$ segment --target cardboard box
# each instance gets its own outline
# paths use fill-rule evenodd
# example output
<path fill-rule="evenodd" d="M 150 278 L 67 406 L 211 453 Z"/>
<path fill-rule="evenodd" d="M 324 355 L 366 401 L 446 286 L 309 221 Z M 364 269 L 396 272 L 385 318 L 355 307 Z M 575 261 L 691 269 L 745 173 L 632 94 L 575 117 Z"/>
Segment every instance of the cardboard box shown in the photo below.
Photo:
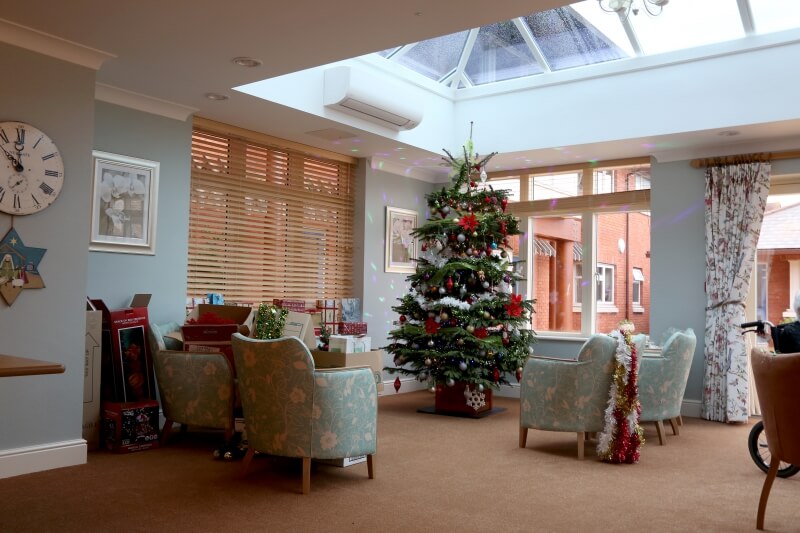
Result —
<path fill-rule="evenodd" d="M 113 402 L 137 402 L 156 398 L 155 378 L 147 340 L 149 294 L 137 294 L 132 299 L 129 307 L 111 311 L 102 300 L 91 300 L 92 304 L 102 312 L 102 331 L 101 400 Z"/>
<path fill-rule="evenodd" d="M 100 425 L 101 405 L 100 394 L 102 351 L 102 311 L 96 309 L 92 303 L 87 300 L 85 336 L 84 379 L 83 412 L 82 437 L 86 440 L 88 450 L 96 450 L 100 445 Z"/>
<path fill-rule="evenodd" d="M 248 337 L 253 329 L 253 323 L 255 315 L 254 308 L 247 306 L 203 304 L 198 304 L 187 317 L 187 321 L 202 319 L 203 315 L 210 313 L 225 320 L 231 320 L 233 324 L 184 324 L 180 331 L 172 332 L 168 336 L 182 342 L 184 351 L 200 351 L 223 352 L 233 365 L 233 356 L 231 348 L 231 336 L 238 332 Z"/>
<path fill-rule="evenodd" d="M 378 392 L 384 391 L 382 375 L 383 367 L 383 350 L 376 350 L 360 353 L 347 353 L 313 350 L 312 353 L 316 368 L 334 368 L 345 367 L 368 366 L 370 367 L 375 378 L 376 387 Z"/>
<path fill-rule="evenodd" d="M 285 320 L 282 336 L 293 336 L 297 337 L 306 345 L 309 350 L 315 350 L 317 347 L 317 341 L 314 332 L 314 328 L 312 324 L 312 315 L 304 313 L 289 311 Z"/>
<path fill-rule="evenodd" d="M 368 352 L 371 350 L 371 338 L 363 336 L 343 335 L 331 335 L 329 341 L 329 352 L 357 353 Z"/>
<path fill-rule="evenodd" d="M 350 458 L 334 459 L 321 459 L 315 460 L 318 462 L 339 467 L 348 467 L 357 464 L 365 462 L 367 461 L 366 455 L 362 455 Z"/>
<path fill-rule="evenodd" d="M 159 441 L 159 403 L 154 400 L 126 403 L 104 402 L 102 415 L 103 439 L 106 449 L 118 453 L 127 453 L 157 448 Z"/>

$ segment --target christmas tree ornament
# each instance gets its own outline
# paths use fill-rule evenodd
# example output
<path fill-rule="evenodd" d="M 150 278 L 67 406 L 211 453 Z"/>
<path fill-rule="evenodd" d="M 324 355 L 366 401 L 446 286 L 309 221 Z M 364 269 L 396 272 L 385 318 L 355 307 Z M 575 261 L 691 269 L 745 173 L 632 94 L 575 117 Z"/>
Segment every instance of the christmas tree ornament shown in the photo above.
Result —
<path fill-rule="evenodd" d="M 401 386 L 401 382 L 399 377 L 397 377 L 394 381 L 394 388 L 396 392 L 398 392 Z"/>
<path fill-rule="evenodd" d="M 446 384 L 448 387 L 452 387 L 455 385 L 455 381 L 451 378 L 447 378 L 446 383 Z"/>
<path fill-rule="evenodd" d="M 476 387 L 479 392 L 483 392 L 485 388 L 483 384 L 478 384 L 477 387 Z"/>
<path fill-rule="evenodd" d="M 481 183 L 485 183 L 488 177 L 487 173 L 486 173 L 485 169 L 481 169 L 480 173 L 480 177 Z"/>
<path fill-rule="evenodd" d="M 432 339 L 427 342 L 428 347 L 433 347 L 435 344 L 433 340 Z"/>
<path fill-rule="evenodd" d="M 426 358 L 425 361 L 425 365 L 429 367 L 432 363 L 432 360 L 430 358 Z"/>
<path fill-rule="evenodd" d="M 521 382 L 522 374 L 523 376 L 523 371 L 522 367 L 518 367 L 515 374 L 518 382 Z"/>
<path fill-rule="evenodd" d="M 462 362 L 459 363 L 459 368 L 462 372 L 463 371 L 467 370 L 468 367 L 466 363 L 462 361 Z"/>
<path fill-rule="evenodd" d="M 457 241 L 460 243 L 462 243 L 466 241 L 466 237 L 463 233 L 459 233 L 457 236 Z"/>
<path fill-rule="evenodd" d="M 406 321 L 407 320 L 405 315 L 400 315 L 399 320 L 401 324 L 405 323 Z"/>

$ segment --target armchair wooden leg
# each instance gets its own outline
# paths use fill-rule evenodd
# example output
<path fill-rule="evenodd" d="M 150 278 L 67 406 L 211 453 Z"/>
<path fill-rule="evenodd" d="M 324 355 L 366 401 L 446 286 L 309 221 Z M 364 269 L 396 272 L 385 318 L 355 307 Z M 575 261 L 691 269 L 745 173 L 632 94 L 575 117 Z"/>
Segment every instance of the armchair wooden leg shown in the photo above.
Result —
<path fill-rule="evenodd" d="M 578 454 L 578 459 L 583 461 L 584 457 L 584 445 L 586 438 L 586 432 L 577 432 Z"/>
<path fill-rule="evenodd" d="M 771 459 L 770 467 L 763 485 L 758 507 L 757 518 L 757 529 L 762 530 L 764 529 L 764 519 L 767 502 L 772 486 L 780 465 L 780 459 L 773 455 Z"/>
<path fill-rule="evenodd" d="M 519 430 L 519 447 L 521 448 L 525 448 L 526 446 L 528 429 L 527 427 L 523 427 L 521 426 Z"/>
<path fill-rule="evenodd" d="M 655 421 L 656 428 L 659 440 L 660 445 L 665 445 L 665 430 L 662 419 L 657 421 Z"/>
<path fill-rule="evenodd" d="M 678 422 L 677 416 L 676 418 L 672 418 L 671 417 L 670 422 L 673 432 L 673 434 L 677 436 L 678 435 L 680 434 L 679 428 L 680 424 Z"/>
<path fill-rule="evenodd" d="M 680 415 L 677 417 L 677 421 L 679 426 L 683 426 L 682 415 Z"/>
<path fill-rule="evenodd" d="M 170 435 L 173 424 L 173 421 L 167 418 L 164 425 L 162 429 L 160 442 L 161 446 L 166 446 Z"/>
<path fill-rule="evenodd" d="M 367 455 L 367 459 L 368 475 L 369 479 L 374 479 L 374 459 L 373 454 L 369 454 Z"/>
<path fill-rule="evenodd" d="M 248 449 L 243 460 L 241 473 L 242 477 L 246 475 L 250 466 L 252 460 L 255 454 L 255 449 L 252 447 L 248 447 Z"/>
<path fill-rule="evenodd" d="M 303 457 L 302 460 L 303 480 L 302 481 L 302 493 L 307 496 L 310 492 L 310 483 L 311 461 L 311 457 Z"/>

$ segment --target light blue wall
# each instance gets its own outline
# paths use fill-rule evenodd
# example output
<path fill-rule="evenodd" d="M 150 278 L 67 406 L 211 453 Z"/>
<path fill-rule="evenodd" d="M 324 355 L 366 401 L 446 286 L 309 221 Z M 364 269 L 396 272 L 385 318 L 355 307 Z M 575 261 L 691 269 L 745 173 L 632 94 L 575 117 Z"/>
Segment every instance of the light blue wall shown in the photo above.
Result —
<path fill-rule="evenodd" d="M 95 71 L 0 43 L 0 69 L 4 74 L 0 89 L 0 117 L 4 120 L 26 121 L 47 133 L 57 145 L 64 161 L 65 175 L 63 189 L 53 204 L 44 211 L 23 217 L 0 214 L 0 236 L 4 236 L 13 224 L 26 246 L 47 249 L 39 266 L 46 288 L 39 290 L 23 290 L 11 307 L 0 299 L 0 353 L 47 360 L 63 364 L 67 368 L 64 374 L 7 378 L 0 378 L 0 451 L 29 446 L 81 439 L 86 281 L 90 191 L 89 187 L 94 109 Z"/>
<path fill-rule="evenodd" d="M 88 263 L 88 295 L 103 300 L 111 309 L 128 306 L 133 293 L 152 293 L 148 316 L 153 323 L 173 321 L 182 323 L 185 316 L 190 168 L 191 120 L 179 121 L 98 101 L 96 108 L 94 142 L 94 149 L 160 162 L 156 232 L 156 255 L 140 255 L 90 251 Z"/>
<path fill-rule="evenodd" d="M 653 164 L 651 170 L 651 278 L 651 338 L 658 340 L 670 328 L 692 328 L 697 336 L 697 344 L 685 395 L 686 400 L 700 400 L 702 393 L 705 308 L 705 302 L 704 170 L 692 168 L 687 160 L 671 163 Z"/>
<path fill-rule="evenodd" d="M 356 246 L 363 243 L 363 272 L 355 278 L 361 282 L 360 292 L 363 300 L 363 308 L 373 348 L 383 348 L 388 342 L 388 334 L 398 315 L 391 309 L 408 290 L 409 285 L 406 281 L 406 274 L 384 272 L 385 234 L 385 216 L 386 206 L 417 210 L 420 224 L 427 218 L 426 194 L 442 186 L 369 168 L 363 161 L 359 166 L 357 175 Z M 391 364 L 391 358 L 387 353 L 385 365 Z"/>

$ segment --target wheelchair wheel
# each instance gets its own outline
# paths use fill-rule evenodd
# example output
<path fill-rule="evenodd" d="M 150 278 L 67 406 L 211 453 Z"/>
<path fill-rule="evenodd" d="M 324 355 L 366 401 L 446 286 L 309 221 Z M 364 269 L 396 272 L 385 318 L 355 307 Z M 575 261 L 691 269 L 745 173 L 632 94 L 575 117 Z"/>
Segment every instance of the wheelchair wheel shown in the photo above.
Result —
<path fill-rule="evenodd" d="M 748 440 L 748 446 L 752 459 L 761 470 L 766 473 L 769 469 L 771 457 L 768 447 L 765 431 L 764 433 L 763 422 L 760 421 L 752 427 Z M 791 477 L 800 471 L 800 467 L 781 461 L 777 476 L 783 478 Z"/>

